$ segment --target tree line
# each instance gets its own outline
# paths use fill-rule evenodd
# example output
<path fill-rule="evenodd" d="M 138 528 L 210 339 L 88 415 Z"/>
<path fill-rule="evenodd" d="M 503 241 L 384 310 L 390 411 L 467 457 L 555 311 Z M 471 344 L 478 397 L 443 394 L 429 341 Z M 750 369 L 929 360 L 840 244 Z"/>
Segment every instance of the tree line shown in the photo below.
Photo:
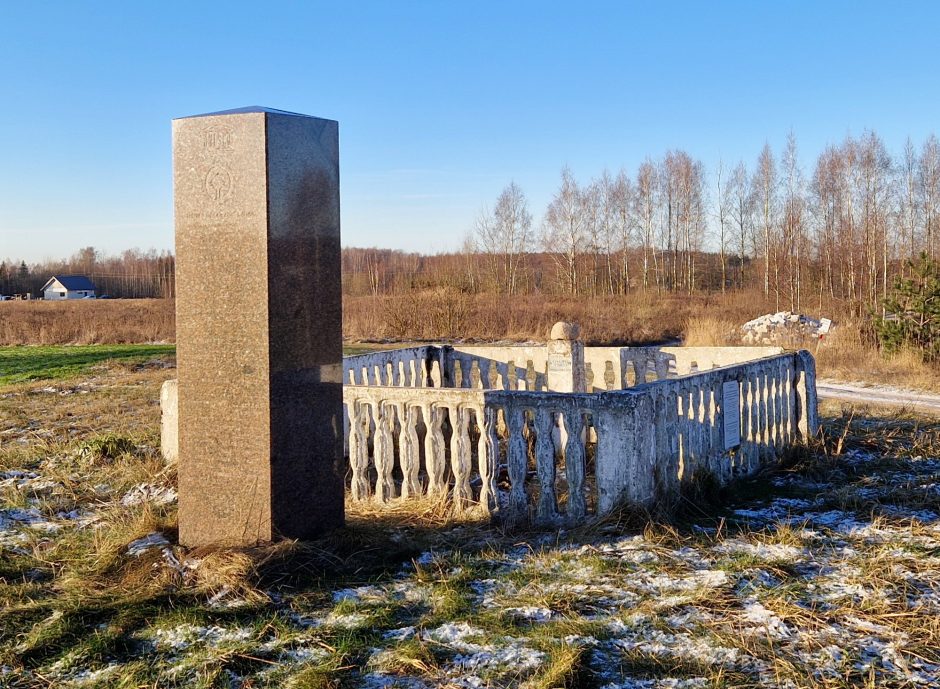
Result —
<path fill-rule="evenodd" d="M 605 172 L 586 182 L 579 182 L 568 168 L 562 170 L 560 184 L 536 223 L 522 188 L 511 182 L 499 195 L 492 207 L 482 210 L 464 246 L 464 261 L 456 256 L 432 268 L 416 256 L 384 254 L 363 250 L 347 267 L 358 275 L 365 262 L 373 293 L 389 283 L 385 273 L 407 272 L 410 265 L 440 274 L 447 263 L 471 289 L 512 294 L 536 290 L 595 296 L 622 294 L 632 290 L 680 292 L 757 288 L 780 308 L 799 310 L 810 297 L 848 300 L 870 309 L 882 303 L 896 277 L 904 277 L 909 262 L 923 252 L 935 258 L 940 248 L 940 143 L 933 134 L 917 147 L 909 140 L 899 156 L 892 156 L 877 133 L 870 131 L 824 148 L 809 171 L 802 169 L 793 133 L 779 155 L 766 144 L 752 163 L 720 164 L 709 176 L 703 163 L 681 150 L 670 151 L 658 160 L 647 159 L 634 171 Z"/>
<path fill-rule="evenodd" d="M 113 256 L 106 255 L 92 247 L 84 247 L 67 259 L 38 262 L 29 264 L 21 260 L 0 260 L 0 295 L 30 295 L 34 298 L 39 298 L 44 284 L 54 275 L 85 275 L 96 285 L 96 295 L 117 298 L 170 298 L 175 296 L 175 259 L 171 252 L 145 251 L 130 249 Z"/>
<path fill-rule="evenodd" d="M 474 219 L 459 251 L 431 256 L 388 249 L 346 248 L 342 252 L 344 293 L 350 296 L 400 294 L 418 290 L 448 289 L 474 293 L 606 296 L 638 291 L 681 293 L 758 289 L 767 301 L 794 311 L 835 299 L 854 303 L 859 312 L 880 308 L 896 279 L 911 277 L 910 261 L 924 252 L 935 260 L 940 252 L 940 142 L 933 133 L 917 146 L 909 140 L 900 153 L 892 155 L 876 132 L 868 131 L 824 148 L 808 170 L 801 165 L 795 136 L 791 132 L 781 152 L 765 145 L 754 159 L 730 165 L 721 162 L 710 172 L 686 151 L 674 150 L 657 159 L 647 158 L 634 170 L 604 171 L 590 181 L 579 180 L 565 167 L 554 195 L 536 218 L 520 185 L 512 182 Z M 38 293 L 45 281 L 55 273 L 84 273 L 96 283 L 99 293 L 117 297 L 172 297 L 175 293 L 173 254 L 165 252 L 130 250 L 112 257 L 87 246 L 67 260 L 32 264 L 10 260 L 0 263 L 0 294 Z"/>

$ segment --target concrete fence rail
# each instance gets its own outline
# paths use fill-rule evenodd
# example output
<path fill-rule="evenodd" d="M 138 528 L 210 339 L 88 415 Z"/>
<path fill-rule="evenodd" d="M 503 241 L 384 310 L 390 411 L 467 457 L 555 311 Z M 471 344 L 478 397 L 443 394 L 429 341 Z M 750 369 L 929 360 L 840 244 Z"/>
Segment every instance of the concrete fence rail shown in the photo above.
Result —
<path fill-rule="evenodd" d="M 379 351 L 344 357 L 344 383 L 355 385 L 378 385 L 412 387 L 444 387 L 542 391 L 548 390 L 548 358 L 545 346 L 472 346 L 423 345 L 418 347 Z M 583 347 L 588 391 L 596 392 L 623 389 L 651 381 L 673 378 L 722 366 L 747 362 L 783 353 L 783 347 Z"/>

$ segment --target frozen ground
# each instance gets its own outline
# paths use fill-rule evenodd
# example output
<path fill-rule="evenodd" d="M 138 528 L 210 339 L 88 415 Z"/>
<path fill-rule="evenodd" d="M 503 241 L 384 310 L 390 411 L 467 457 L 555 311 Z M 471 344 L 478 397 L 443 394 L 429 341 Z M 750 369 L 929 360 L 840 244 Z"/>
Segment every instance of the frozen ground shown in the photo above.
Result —
<path fill-rule="evenodd" d="M 869 403 L 907 408 L 915 411 L 940 415 L 940 395 L 904 389 L 886 385 L 877 385 L 861 383 L 849 383 L 822 379 L 817 382 L 817 390 L 820 398 L 826 398 Z"/>
<path fill-rule="evenodd" d="M 0 456 L 0 687 L 443 687 L 581 687 L 647 689 L 689 687 L 940 687 L 940 427 L 925 422 L 861 419 L 844 436 L 841 456 L 812 459 L 741 488 L 739 502 L 690 510 L 696 517 L 678 524 L 637 529 L 607 522 L 582 531 L 502 535 L 472 523 L 435 529 L 356 518 L 339 538 L 312 547 L 322 568 L 301 573 L 286 559 L 281 572 L 265 557 L 224 559 L 210 552 L 189 553 L 174 544 L 175 492 L 174 475 L 156 460 L 146 409 L 128 426 L 144 429 L 118 458 L 105 456 L 81 433 L 45 437 L 26 412 L 50 393 L 39 389 L 7 397 L 21 406 L 2 417 Z M 840 421 L 829 420 L 832 436 L 841 436 Z"/>

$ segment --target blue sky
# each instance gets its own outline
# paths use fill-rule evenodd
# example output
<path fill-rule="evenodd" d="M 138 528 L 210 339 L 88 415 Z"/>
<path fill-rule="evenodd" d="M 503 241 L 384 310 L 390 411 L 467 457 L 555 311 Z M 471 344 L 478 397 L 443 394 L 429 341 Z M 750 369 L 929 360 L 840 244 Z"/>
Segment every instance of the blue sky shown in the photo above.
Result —
<path fill-rule="evenodd" d="M 917 144 L 940 123 L 940 3 L 806 2 L 328 2 L 0 2 L 0 256 L 36 260 L 65 256 L 88 244 L 110 253 L 130 248 L 173 248 L 170 119 L 180 116 L 256 104 L 336 119 L 340 122 L 343 242 L 349 246 L 378 246 L 435 252 L 457 248 L 480 210 L 512 179 L 525 190 L 537 219 L 557 186 L 560 168 L 567 163 L 581 180 L 624 166 L 631 171 L 647 156 L 659 157 L 669 148 L 684 148 L 713 171 L 719 159 L 752 163 L 765 141 L 781 151 L 788 131 L 794 129 L 807 166 L 824 145 L 872 127 L 897 154 L 909 135 Z"/>

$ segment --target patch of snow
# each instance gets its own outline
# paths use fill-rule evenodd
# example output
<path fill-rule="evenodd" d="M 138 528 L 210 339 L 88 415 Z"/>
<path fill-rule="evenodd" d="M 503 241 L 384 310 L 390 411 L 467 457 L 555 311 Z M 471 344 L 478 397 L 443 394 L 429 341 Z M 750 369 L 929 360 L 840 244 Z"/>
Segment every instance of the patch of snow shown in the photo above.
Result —
<path fill-rule="evenodd" d="M 610 642 L 614 647 L 627 652 L 638 652 L 653 656 L 677 659 L 710 665 L 722 666 L 731 669 L 751 666 L 753 660 L 739 649 L 711 643 L 705 638 L 684 633 L 672 634 L 656 629 L 643 629 L 628 636 L 615 639 Z"/>
<path fill-rule="evenodd" d="M 504 609 L 504 612 L 513 617 L 521 619 L 539 622 L 549 620 L 555 615 L 553 611 L 545 607 L 529 606 L 521 607 L 509 607 Z"/>
<path fill-rule="evenodd" d="M 363 627 L 369 622 L 370 618 L 367 614 L 355 612 L 357 613 L 341 614 L 331 613 L 324 619 L 323 624 L 339 628 L 348 629 L 353 629 Z"/>
<path fill-rule="evenodd" d="M 332 599 L 335 604 L 344 601 L 361 602 L 368 599 L 377 600 L 387 600 L 387 594 L 384 590 L 374 586 L 361 586 L 363 587 L 341 589 L 332 593 Z"/>
<path fill-rule="evenodd" d="M 125 493 L 121 499 L 121 504 L 126 507 L 149 503 L 160 505 L 175 503 L 178 497 L 176 490 L 171 487 L 147 483 L 141 483 Z"/>
<path fill-rule="evenodd" d="M 23 526 L 32 529 L 48 532 L 54 532 L 60 529 L 61 525 L 48 521 L 37 508 L 11 508 L 9 509 L 0 509 L 0 532 L 8 530 L 15 526 Z"/>
<path fill-rule="evenodd" d="M 389 675 L 378 672 L 363 674 L 357 682 L 357 686 L 363 689 L 430 689 L 435 686 L 417 678 L 394 675 Z"/>
<path fill-rule="evenodd" d="M 484 631 L 465 622 L 458 623 L 446 623 L 434 629 L 423 632 L 421 636 L 424 640 L 435 642 L 458 652 L 451 660 L 450 670 L 467 671 L 486 671 L 504 669 L 516 675 L 529 672 L 539 667 L 547 658 L 545 653 L 525 645 L 527 639 L 507 636 L 500 637 L 493 643 L 477 643 L 469 639 L 486 636 Z M 472 677 L 463 677 L 460 681 L 467 682 L 461 686 L 474 686 Z"/>
<path fill-rule="evenodd" d="M 60 484 L 58 482 L 46 479 L 34 472 L 22 470 L 9 470 L 0 472 L 0 490 L 7 489 L 11 489 L 37 496 L 42 495 L 47 495 L 54 491 Z"/>
<path fill-rule="evenodd" d="M 433 563 L 437 556 L 434 552 L 430 551 L 422 553 L 414 560 L 415 564 L 422 566 L 427 566 Z"/>
<path fill-rule="evenodd" d="M 715 546 L 713 550 L 719 553 L 737 555 L 749 555 L 758 559 L 770 562 L 797 562 L 808 558 L 808 553 L 805 549 L 783 544 L 755 542 L 749 542 L 739 539 L 729 539 Z"/>
<path fill-rule="evenodd" d="M 156 648 L 177 651 L 185 650 L 193 646 L 197 646 L 214 648 L 224 644 L 243 642 L 252 638 L 255 632 L 250 628 L 225 628 L 214 625 L 206 627 L 186 623 L 170 629 L 154 629 L 150 636 Z"/>
<path fill-rule="evenodd" d="M 150 549 L 158 547 L 166 547 L 170 545 L 169 542 L 161 532 L 152 532 L 146 536 L 132 541 L 128 546 L 126 555 L 138 557 Z"/>
<path fill-rule="evenodd" d="M 401 641 L 413 637 L 416 632 L 416 628 L 413 626 L 407 626 L 387 631 L 383 633 L 383 638 L 388 640 L 397 641 Z"/>
<path fill-rule="evenodd" d="M 793 630 L 778 616 L 755 599 L 749 599 L 744 602 L 744 619 L 748 622 L 755 624 L 756 628 L 747 629 L 747 633 L 755 633 L 775 639 L 790 639 L 793 635 Z"/>
<path fill-rule="evenodd" d="M 473 637 L 481 637 L 485 636 L 485 631 L 464 622 L 446 623 L 434 629 L 422 632 L 422 638 L 462 651 L 469 651 L 478 650 L 480 646 L 468 643 L 467 639 Z"/>
<path fill-rule="evenodd" d="M 712 682 L 705 678 L 663 678 L 647 679 L 627 678 L 620 682 L 611 682 L 603 685 L 600 689 L 703 689 L 713 686 Z"/>

